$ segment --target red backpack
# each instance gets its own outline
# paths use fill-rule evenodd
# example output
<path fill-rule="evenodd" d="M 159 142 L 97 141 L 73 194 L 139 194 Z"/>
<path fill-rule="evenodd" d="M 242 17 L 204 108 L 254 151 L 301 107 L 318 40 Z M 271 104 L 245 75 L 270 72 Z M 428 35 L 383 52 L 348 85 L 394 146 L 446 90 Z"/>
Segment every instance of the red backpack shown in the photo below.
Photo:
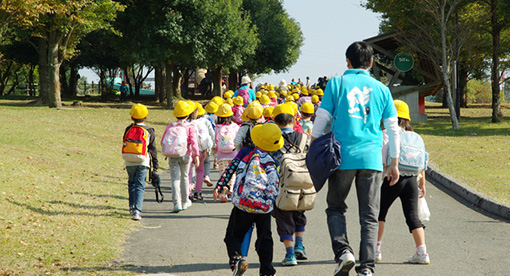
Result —
<path fill-rule="evenodd" d="M 147 155 L 148 136 L 149 137 L 148 131 L 142 126 L 136 125 L 132 125 L 126 132 L 123 138 L 122 156 L 125 161 L 132 162 L 143 162 Z"/>

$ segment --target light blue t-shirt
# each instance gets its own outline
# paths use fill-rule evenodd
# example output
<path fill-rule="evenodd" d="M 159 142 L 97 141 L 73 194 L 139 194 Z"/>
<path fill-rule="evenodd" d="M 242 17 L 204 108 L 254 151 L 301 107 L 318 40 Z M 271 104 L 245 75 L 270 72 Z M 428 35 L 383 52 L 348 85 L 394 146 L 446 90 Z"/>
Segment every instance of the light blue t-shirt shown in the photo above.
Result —
<path fill-rule="evenodd" d="M 256 100 L 256 96 L 254 91 L 250 88 L 248 92 L 249 99 L 250 99 L 250 104 L 252 101 Z M 236 90 L 233 95 L 232 97 L 236 97 L 240 91 Z M 246 89 L 248 87 L 245 83 L 245 85 L 243 85 L 238 89 Z M 246 106 L 249 103 L 242 103 Z"/>
<path fill-rule="evenodd" d="M 327 84 L 321 106 L 333 116 L 335 137 L 341 144 L 341 156 L 342 160 L 339 170 L 360 169 L 383 170 L 381 154 L 383 138 L 381 128 L 381 120 L 397 116 L 391 93 L 387 86 L 371 77 L 367 71 L 362 69 L 349 69 L 343 75 L 332 78 Z"/>

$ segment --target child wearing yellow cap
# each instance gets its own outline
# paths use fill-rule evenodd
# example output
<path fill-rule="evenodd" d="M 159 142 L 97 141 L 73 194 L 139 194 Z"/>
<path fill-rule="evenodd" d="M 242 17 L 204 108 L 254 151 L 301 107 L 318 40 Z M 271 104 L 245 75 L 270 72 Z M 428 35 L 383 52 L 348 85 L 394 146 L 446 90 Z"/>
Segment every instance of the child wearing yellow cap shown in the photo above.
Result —
<path fill-rule="evenodd" d="M 126 128 L 123 137 L 122 155 L 125 162 L 126 170 L 128 174 L 129 210 L 133 220 L 141 220 L 142 207 L 146 181 L 146 176 L 152 162 L 152 170 L 157 173 L 159 166 L 157 156 L 157 150 L 155 142 L 155 132 L 154 128 L 146 126 L 144 123 L 147 118 L 148 110 L 146 106 L 141 104 L 136 104 L 131 107 L 130 115 L 133 123 Z"/>
<path fill-rule="evenodd" d="M 263 109 L 260 105 L 255 103 L 251 103 L 244 111 L 243 116 L 244 114 L 245 119 L 240 128 L 235 138 L 234 143 L 237 150 L 245 147 L 254 148 L 255 146 L 252 141 L 250 134 L 251 130 L 254 126 L 258 124 L 258 121 L 262 118 Z"/>
<path fill-rule="evenodd" d="M 234 114 L 234 121 L 239 125 L 243 124 L 242 115 L 245 109 L 244 105 L 243 107 L 244 102 L 243 98 L 240 96 L 238 96 L 233 99 L 234 107 L 233 105 L 232 110 Z"/>
<path fill-rule="evenodd" d="M 277 225 L 277 232 L 280 237 L 280 241 L 284 244 L 286 252 L 285 257 L 281 263 L 285 266 L 292 266 L 297 265 L 297 260 L 306 260 L 307 256 L 304 249 L 303 242 L 303 238 L 307 219 L 303 211 L 287 211 L 279 209 L 275 206 L 273 213 L 273 217 L 275 217 Z M 274 120 L 276 124 L 281 130 L 285 142 L 282 148 L 277 151 L 271 152 L 271 156 L 280 163 L 282 156 L 286 153 L 305 152 L 306 148 L 305 143 L 307 136 L 294 130 L 296 120 L 295 117 L 295 110 L 289 103 L 277 105 L 273 111 Z"/>
<path fill-rule="evenodd" d="M 234 121 L 232 109 L 230 105 L 226 104 L 222 104 L 218 109 L 216 113 L 218 117 L 217 125 L 215 131 L 215 137 L 217 158 L 219 169 L 220 171 L 224 171 L 237 154 L 234 142 L 236 135 L 239 130 L 239 126 Z M 235 181 L 234 175 L 226 188 L 221 191 L 220 203 L 225 203 L 228 201 L 228 197 Z"/>
<path fill-rule="evenodd" d="M 202 192 L 202 188 L 204 181 L 209 186 L 213 185 L 210 180 L 210 165 L 209 156 L 212 148 L 215 148 L 215 133 L 209 120 L 203 116 L 207 113 L 200 103 L 195 103 L 198 107 L 196 111 L 192 113 L 192 120 L 191 122 L 195 128 L 198 136 L 198 145 L 200 153 L 199 156 L 199 166 L 195 170 L 195 178 L 194 193 L 189 195 L 195 200 L 203 200 Z M 192 183 L 192 173 L 193 167 L 190 167 L 189 178 L 190 183 Z"/>
<path fill-rule="evenodd" d="M 304 133 L 307 137 L 307 144 L 308 148 L 311 142 L 311 132 L 313 128 L 313 121 L 311 120 L 313 115 L 314 115 L 315 111 L 313 104 L 308 102 L 306 102 L 301 105 L 300 109 L 301 113 L 301 119 L 299 120 L 303 130 L 303 135 Z"/>
<path fill-rule="evenodd" d="M 271 212 L 274 207 L 274 203 L 279 191 L 279 178 L 277 168 L 278 164 L 269 153 L 278 150 L 284 143 L 281 132 L 275 124 L 269 123 L 255 126 L 250 134 L 256 148 L 243 148 L 229 165 L 228 170 L 223 170 L 212 197 L 217 200 L 221 191 L 228 187 L 229 178 L 235 173 L 237 175 L 233 193 L 233 205 L 224 240 L 229 258 L 229 263 L 234 275 L 243 275 L 248 268 L 248 264 L 241 254 L 242 250 L 241 245 L 248 230 L 255 224 L 257 231 L 257 252 L 260 264 L 259 275 L 275 275 L 276 271 L 272 264 L 273 256 L 273 241 L 271 233 Z"/>
<path fill-rule="evenodd" d="M 168 156 L 171 179 L 172 179 L 172 198 L 174 206 L 172 213 L 177 213 L 190 207 L 193 204 L 189 198 L 189 172 L 192 161 L 197 168 L 199 165 L 199 151 L 197 134 L 192 124 L 187 121 L 191 114 L 197 110 L 196 103 L 189 101 L 178 101 L 172 114 L 178 119 L 167 126 L 161 140 L 162 154 Z"/>

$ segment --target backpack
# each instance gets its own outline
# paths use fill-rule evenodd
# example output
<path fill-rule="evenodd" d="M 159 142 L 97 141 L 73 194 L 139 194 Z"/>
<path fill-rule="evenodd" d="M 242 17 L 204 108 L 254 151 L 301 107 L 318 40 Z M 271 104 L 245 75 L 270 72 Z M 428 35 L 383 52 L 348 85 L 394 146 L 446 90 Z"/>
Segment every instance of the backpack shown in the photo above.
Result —
<path fill-rule="evenodd" d="M 296 152 L 292 153 L 284 153 L 281 160 L 279 177 L 281 189 L 275 203 L 279 209 L 289 211 L 304 211 L 313 209 L 316 195 L 316 191 L 306 165 L 306 154 L 303 152 L 305 148 L 307 139 L 307 135 L 302 135 L 302 138 Z"/>
<path fill-rule="evenodd" d="M 241 96 L 243 99 L 243 105 L 246 106 L 250 103 L 249 98 L 249 89 L 248 87 L 245 89 L 238 89 L 237 92 L 238 92 L 237 96 Z"/>
<path fill-rule="evenodd" d="M 403 171 L 412 172 L 418 172 L 427 168 L 428 154 L 425 150 L 424 142 L 420 135 L 415 132 L 411 131 L 405 131 L 400 133 L 400 154 L 398 166 L 399 170 Z M 388 156 L 388 165 L 391 161 L 390 156 Z"/>
<path fill-rule="evenodd" d="M 274 202 L 279 192 L 278 184 L 279 180 L 277 169 L 273 159 L 269 154 L 258 149 L 254 149 L 251 153 L 243 158 L 238 165 L 236 172 L 237 176 L 233 191 L 232 202 L 236 207 L 246 212 L 251 213 L 265 214 L 270 213 L 273 209 Z"/>
<path fill-rule="evenodd" d="M 143 162 L 147 155 L 147 151 L 148 139 L 149 135 L 147 129 L 141 125 L 137 125 L 133 124 L 126 132 L 123 138 L 122 155 L 123 159 L 129 162 Z"/>
<path fill-rule="evenodd" d="M 240 106 L 238 107 L 237 107 L 234 113 L 235 124 L 236 122 L 238 125 L 242 125 L 243 124 L 242 115 L 245 109 L 244 107 Z"/>
<path fill-rule="evenodd" d="M 247 125 L 249 128 L 246 134 L 246 135 L 243 140 L 241 146 L 244 147 L 251 148 L 255 148 L 255 145 L 251 138 L 251 131 L 255 125 L 254 125 L 250 122 L 246 122 L 242 124 L 241 127 Z"/>
<path fill-rule="evenodd" d="M 223 125 L 219 126 L 220 128 L 219 133 L 219 137 L 218 141 L 217 146 L 218 151 L 222 153 L 232 153 L 235 149 L 234 140 L 236 136 L 238 127 L 235 123 L 231 123 L 230 125 Z"/>
<path fill-rule="evenodd" d="M 184 122 L 185 123 L 172 122 L 167 128 L 164 136 L 161 143 L 162 147 L 162 155 L 170 157 L 180 157 L 184 156 L 187 152 L 188 148 L 188 130 L 187 132 L 188 123 Z"/>
<path fill-rule="evenodd" d="M 194 121 L 193 125 L 195 126 L 198 138 L 198 140 L 199 150 L 202 151 L 206 149 L 208 149 L 212 147 L 212 142 L 210 137 L 208 128 L 206 124 L 208 123 L 206 118 L 203 122 L 201 119 Z"/>

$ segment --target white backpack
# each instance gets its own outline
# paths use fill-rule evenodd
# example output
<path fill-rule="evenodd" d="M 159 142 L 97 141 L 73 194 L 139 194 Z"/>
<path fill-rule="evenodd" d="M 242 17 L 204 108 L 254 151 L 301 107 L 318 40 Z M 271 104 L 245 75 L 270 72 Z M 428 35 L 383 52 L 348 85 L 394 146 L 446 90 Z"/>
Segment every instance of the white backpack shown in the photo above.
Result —
<path fill-rule="evenodd" d="M 168 125 L 164 136 L 162 139 L 162 155 L 170 157 L 180 157 L 184 156 L 187 152 L 188 148 L 188 138 L 187 129 L 188 123 L 184 122 L 173 122 L 169 125 Z"/>
<path fill-rule="evenodd" d="M 194 124 L 197 133 L 198 139 L 199 150 L 202 151 L 211 148 L 213 144 L 212 143 L 212 137 L 210 137 L 209 131 L 207 125 L 209 122 L 205 119 L 199 119 L 194 121 L 193 122 L 193 126 Z"/>
<path fill-rule="evenodd" d="M 235 149 L 234 140 L 236 136 L 237 132 L 239 128 L 236 123 L 232 123 L 229 125 L 221 125 L 216 127 L 218 128 L 219 126 L 219 137 L 217 145 L 218 151 L 224 153 L 232 153 Z"/>

